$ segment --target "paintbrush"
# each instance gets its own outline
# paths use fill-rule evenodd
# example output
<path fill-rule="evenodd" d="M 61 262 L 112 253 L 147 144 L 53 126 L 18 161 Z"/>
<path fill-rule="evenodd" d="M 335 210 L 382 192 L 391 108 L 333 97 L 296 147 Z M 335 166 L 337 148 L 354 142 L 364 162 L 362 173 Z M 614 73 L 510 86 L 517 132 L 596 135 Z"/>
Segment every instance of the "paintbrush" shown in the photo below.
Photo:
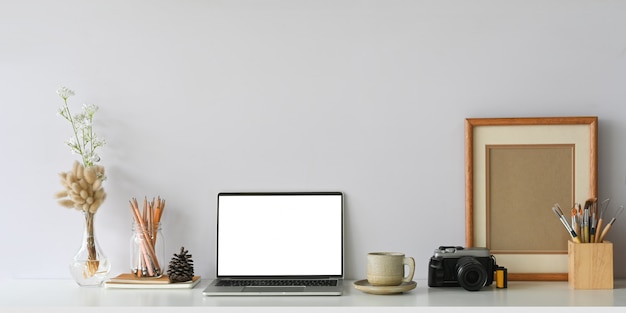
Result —
<path fill-rule="evenodd" d="M 604 220 L 603 219 L 604 213 L 606 210 L 610 201 L 610 198 L 605 199 L 607 200 L 602 201 L 602 202 L 599 207 L 599 210 L 598 215 L 599 213 L 596 229 L 597 233 L 600 234 L 602 230 Z M 600 242 L 599 235 L 596 238 L 596 242 Z"/>
<path fill-rule="evenodd" d="M 603 242 L 604 238 L 616 220 L 616 218 L 620 215 L 624 208 L 623 204 L 622 206 L 620 206 L 616 214 L 610 221 L 606 226 L 602 232 L 597 242 Z"/>
<path fill-rule="evenodd" d="M 576 233 L 569 224 L 566 219 L 558 203 L 555 203 L 552 209 L 562 223 L 570 234 L 574 242 L 579 243 L 581 242 Z"/>

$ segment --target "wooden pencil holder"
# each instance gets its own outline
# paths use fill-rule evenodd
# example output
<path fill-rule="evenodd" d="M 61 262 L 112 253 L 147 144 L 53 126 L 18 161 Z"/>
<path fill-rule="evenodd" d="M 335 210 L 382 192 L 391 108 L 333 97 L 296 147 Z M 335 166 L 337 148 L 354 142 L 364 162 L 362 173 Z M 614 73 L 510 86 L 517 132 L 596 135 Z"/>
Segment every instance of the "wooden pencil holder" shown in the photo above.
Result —
<path fill-rule="evenodd" d="M 606 241 L 599 243 L 575 243 L 569 240 L 568 245 L 568 280 L 569 286 L 575 289 L 614 289 L 613 264 L 613 243 Z"/>

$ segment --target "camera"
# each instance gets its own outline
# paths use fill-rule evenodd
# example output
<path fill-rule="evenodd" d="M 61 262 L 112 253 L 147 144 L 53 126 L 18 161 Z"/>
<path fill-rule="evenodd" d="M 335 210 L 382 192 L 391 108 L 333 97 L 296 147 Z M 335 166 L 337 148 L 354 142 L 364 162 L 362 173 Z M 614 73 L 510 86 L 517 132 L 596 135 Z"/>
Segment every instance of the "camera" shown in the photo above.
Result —
<path fill-rule="evenodd" d="M 494 280 L 494 273 L 498 270 L 502 273 L 506 274 L 506 269 L 497 265 L 494 257 L 487 248 L 474 247 L 470 248 L 466 248 L 458 246 L 441 246 L 434 251 L 429 263 L 428 282 L 429 287 L 453 287 L 460 286 L 469 291 L 477 291 L 484 287 L 492 284 Z M 506 288 L 506 276 L 503 279 L 498 278 L 498 288 Z"/>

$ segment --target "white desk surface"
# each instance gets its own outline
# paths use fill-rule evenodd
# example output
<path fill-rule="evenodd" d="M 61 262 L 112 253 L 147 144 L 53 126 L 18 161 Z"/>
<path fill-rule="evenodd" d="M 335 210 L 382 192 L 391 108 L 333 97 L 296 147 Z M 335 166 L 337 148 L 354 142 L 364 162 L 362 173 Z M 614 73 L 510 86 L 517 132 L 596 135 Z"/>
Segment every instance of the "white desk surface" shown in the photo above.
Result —
<path fill-rule="evenodd" d="M 509 283 L 507 289 L 496 289 L 494 285 L 473 293 L 457 287 L 429 288 L 426 281 L 417 281 L 417 287 L 409 292 L 393 295 L 374 295 L 365 293 L 354 288 L 351 281 L 345 281 L 343 296 L 321 296 L 249 297 L 219 297 L 203 296 L 202 292 L 211 280 L 203 279 L 192 289 L 115 289 L 100 287 L 79 287 L 73 280 L 43 280 L 11 279 L 0 281 L 0 311 L 10 308 L 62 308 L 67 309 L 105 307 L 155 307 L 157 310 L 164 307 L 186 309 L 214 307 L 210 311 L 229 311 L 228 308 L 238 307 L 238 310 L 271 308 L 276 309 L 289 308 L 325 307 L 339 312 L 343 308 L 358 307 L 360 311 L 384 307 L 407 308 L 414 312 L 416 307 L 426 308 L 433 307 L 488 307 L 509 306 L 520 307 L 537 306 L 542 307 L 601 306 L 626 306 L 626 279 L 616 279 L 613 290 L 575 290 L 569 287 L 567 282 L 537 282 L 515 281 Z"/>

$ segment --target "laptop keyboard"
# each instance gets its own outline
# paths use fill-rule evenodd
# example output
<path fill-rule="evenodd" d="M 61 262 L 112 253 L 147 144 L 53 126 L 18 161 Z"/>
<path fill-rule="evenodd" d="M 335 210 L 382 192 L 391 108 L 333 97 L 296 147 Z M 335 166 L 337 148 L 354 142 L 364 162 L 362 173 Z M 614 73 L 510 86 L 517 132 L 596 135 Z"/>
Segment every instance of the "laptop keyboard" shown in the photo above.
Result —
<path fill-rule="evenodd" d="M 223 280 L 218 282 L 217 286 L 336 286 L 338 281 L 334 280 L 326 280 L 328 279 L 318 280 L 315 279 L 311 280 Z"/>

